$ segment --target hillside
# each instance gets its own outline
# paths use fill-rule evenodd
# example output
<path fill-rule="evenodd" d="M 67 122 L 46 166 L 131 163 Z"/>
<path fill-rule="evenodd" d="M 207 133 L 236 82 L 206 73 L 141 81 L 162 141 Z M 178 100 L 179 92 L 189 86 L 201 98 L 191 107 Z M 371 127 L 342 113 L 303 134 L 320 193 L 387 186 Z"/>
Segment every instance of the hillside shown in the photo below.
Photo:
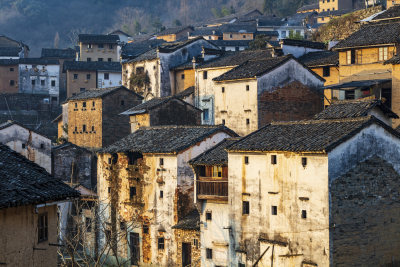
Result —
<path fill-rule="evenodd" d="M 268 14 L 273 14 L 284 16 L 294 13 L 298 7 L 314 0 L 175 0 L 53 0 L 49 1 L 37 0 L 0 0 L 0 34 L 5 34 L 17 40 L 21 40 L 30 45 L 33 57 L 39 55 L 41 47 L 69 47 L 75 43 L 77 34 L 82 33 L 106 33 L 115 29 L 121 29 L 131 34 L 139 32 L 155 32 L 163 26 L 169 26 L 198 23 L 203 21 L 237 12 L 256 8 Z"/>

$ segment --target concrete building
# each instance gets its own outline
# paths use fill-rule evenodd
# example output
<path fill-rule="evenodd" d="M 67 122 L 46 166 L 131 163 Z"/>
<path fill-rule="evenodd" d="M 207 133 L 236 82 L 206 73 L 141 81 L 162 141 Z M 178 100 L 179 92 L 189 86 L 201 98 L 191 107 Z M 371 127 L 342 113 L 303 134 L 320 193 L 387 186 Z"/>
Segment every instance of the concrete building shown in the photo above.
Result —
<path fill-rule="evenodd" d="M 399 161 L 400 135 L 389 126 L 372 116 L 357 118 L 288 122 L 274 122 L 232 144 L 228 149 L 228 200 L 231 214 L 228 229 L 231 238 L 229 246 L 229 261 L 232 266 L 257 264 L 261 266 L 268 266 L 272 261 L 277 266 L 326 266 L 351 265 L 355 262 L 367 266 L 385 265 L 397 260 L 397 248 L 400 244 L 394 230 L 398 227 L 393 215 L 399 207 L 396 200 L 398 197 L 391 198 L 387 191 L 398 181 L 400 168 Z M 375 242 L 368 242 L 366 236 L 376 237 Z M 377 238 L 385 233 L 386 238 Z M 377 187 L 376 182 L 383 184 Z"/>
<path fill-rule="evenodd" d="M 2 265 L 11 266 L 56 266 L 58 261 L 57 246 L 53 246 L 58 243 L 57 214 L 57 203 L 64 201 L 70 198 L 79 197 L 79 193 L 52 176 L 42 168 L 36 164 L 30 161 L 23 156 L 4 145 L 0 144 L 0 174 L 2 178 L 0 185 L 0 189 L 2 193 L 0 197 L 0 219 L 1 223 L 0 232 L 1 239 L 0 244 L 0 261 Z"/>
<path fill-rule="evenodd" d="M 142 127 L 166 125 L 201 125 L 201 110 L 173 95 L 172 97 L 154 98 L 121 113 L 121 115 L 125 115 L 129 116 L 129 120 L 131 127 L 131 131 L 132 133 Z"/>
<path fill-rule="evenodd" d="M 66 74 L 67 96 L 68 98 L 91 88 L 106 88 L 119 86 L 122 84 L 121 73 L 121 64 L 118 62 L 89 62 L 73 61 L 69 61 L 64 63 L 64 71 Z"/>
<path fill-rule="evenodd" d="M 67 114 L 68 141 L 78 146 L 89 148 L 101 148 L 107 146 L 124 137 L 130 133 L 129 117 L 118 115 L 124 111 L 141 103 L 142 97 L 127 88 L 122 86 L 102 89 L 90 89 L 76 95 L 68 99 L 68 105 Z"/>
<path fill-rule="evenodd" d="M 43 168 L 49 173 L 51 173 L 51 145 L 52 147 L 51 139 L 14 121 L 9 121 L 4 123 L 0 124 L 0 143 L 7 145 L 11 149 L 22 155 L 33 162 L 34 162 Z"/>
<path fill-rule="evenodd" d="M 100 61 L 115 62 L 119 62 L 120 56 L 119 39 L 119 35 L 112 35 L 90 34 L 79 34 L 78 39 L 80 50 L 80 54 L 79 61 Z"/>
<path fill-rule="evenodd" d="M 17 59 L 0 59 L 0 93 L 18 93 L 19 89 L 19 68 L 18 63 L 19 65 L 19 60 Z"/>
<path fill-rule="evenodd" d="M 59 90 L 60 72 L 60 68 L 58 60 L 51 60 L 40 58 L 20 58 L 19 61 L 19 92 L 27 94 L 40 94 L 49 95 L 50 97 L 49 101 L 58 104 L 59 102 Z"/>
<path fill-rule="evenodd" d="M 194 208 L 193 201 L 194 175 L 188 161 L 220 142 L 227 137 L 236 136 L 234 132 L 223 126 L 158 126 L 142 128 L 108 147 L 100 151 L 98 165 L 98 191 L 100 203 L 107 207 L 108 215 L 104 219 L 112 237 L 117 238 L 116 234 L 122 226 L 128 233 L 118 243 L 118 256 L 121 260 L 130 259 L 132 265 L 169 266 L 176 266 L 178 245 L 175 239 L 175 231 L 171 228 L 176 225 Z M 105 237 L 101 236 L 102 243 Z"/>

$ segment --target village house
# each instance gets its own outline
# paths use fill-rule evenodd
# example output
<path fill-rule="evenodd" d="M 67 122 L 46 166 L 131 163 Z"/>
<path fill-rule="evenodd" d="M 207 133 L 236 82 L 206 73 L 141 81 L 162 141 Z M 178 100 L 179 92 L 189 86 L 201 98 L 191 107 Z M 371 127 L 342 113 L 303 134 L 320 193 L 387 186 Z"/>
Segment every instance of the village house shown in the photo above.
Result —
<path fill-rule="evenodd" d="M 123 112 L 121 115 L 128 115 L 132 133 L 142 127 L 166 125 L 201 125 L 201 110 L 179 98 L 176 96 L 171 96 L 173 97 L 154 98 Z"/>
<path fill-rule="evenodd" d="M 228 154 L 225 149 L 238 140 L 240 138 L 228 138 L 215 146 L 189 161 L 195 173 L 195 183 L 194 200 L 199 211 L 200 211 L 198 232 L 200 236 L 201 261 L 197 266 L 229 266 L 229 243 L 230 239 L 228 226 L 229 224 L 229 215 L 230 205 L 228 202 Z M 181 255 L 185 254 L 184 250 Z"/>
<path fill-rule="evenodd" d="M 52 103 L 59 104 L 59 91 L 60 69 L 58 60 L 54 60 L 39 58 L 20 58 L 19 61 L 19 93 L 32 94 L 40 94 L 49 95 L 49 101 Z"/>
<path fill-rule="evenodd" d="M 400 167 L 399 163 L 400 135 L 389 126 L 372 116 L 355 118 L 290 122 L 273 122 L 236 142 L 227 148 L 228 154 L 228 202 L 231 206 L 229 223 L 225 226 L 231 237 L 229 245 L 229 261 L 232 266 L 254 265 L 267 266 L 272 262 L 277 266 L 349 266 L 356 262 L 363 266 L 375 266 L 388 264 L 397 260 L 397 253 L 400 243 L 395 232 L 399 225 L 395 216 L 398 212 L 398 194 L 392 196 L 389 192 L 398 186 Z M 369 242 L 370 237 L 376 242 Z"/>
<path fill-rule="evenodd" d="M 252 40 L 211 40 L 210 42 L 215 45 L 219 47 L 222 51 L 241 51 L 245 50 L 250 47 L 250 42 L 252 42 Z"/>
<path fill-rule="evenodd" d="M 297 13 L 304 13 L 315 12 L 319 12 L 319 3 L 314 3 L 316 4 L 311 4 L 305 5 L 301 7 L 297 10 Z"/>
<path fill-rule="evenodd" d="M 51 173 L 51 145 L 52 147 L 51 139 L 36 131 L 30 129 L 26 127 L 21 124 L 14 121 L 9 121 L 4 123 L 0 124 L 0 143 L 7 146 L 11 149 L 24 156 L 28 159 L 37 164 L 43 168 L 48 172 Z"/>
<path fill-rule="evenodd" d="M 1 238 L 0 243 L 0 264 L 7 266 L 57 266 L 58 258 L 57 250 L 58 248 L 58 222 L 57 203 L 65 201 L 71 198 L 79 197 L 79 193 L 52 176 L 47 171 L 18 153 L 4 145 L 0 144 L 0 175 L 2 178 L 0 185 L 1 194 L 0 197 L 0 222 L 1 220 L 0 234 Z"/>
<path fill-rule="evenodd" d="M 162 39 L 166 41 L 167 42 L 174 42 L 189 36 L 189 34 L 193 31 L 193 27 L 191 26 L 179 26 L 181 27 L 168 28 L 164 30 L 157 34 L 157 39 Z"/>
<path fill-rule="evenodd" d="M 69 142 L 81 147 L 90 148 L 101 148 L 107 146 L 124 137 L 130 133 L 129 117 L 118 115 L 124 111 L 141 103 L 142 97 L 127 88 L 122 86 L 102 89 L 89 89 L 72 97 L 67 100 L 68 105 L 67 116 L 68 120 L 65 126 L 68 130 L 67 134 Z"/>
<path fill-rule="evenodd" d="M 128 43 L 132 37 L 132 36 L 123 31 L 119 29 L 113 31 L 107 34 L 110 35 L 118 35 L 119 37 L 119 41 L 124 43 Z"/>
<path fill-rule="evenodd" d="M 85 61 L 89 62 L 92 61 L 96 61 L 119 62 L 120 58 L 119 37 L 118 35 L 113 35 L 91 34 L 78 34 L 78 41 L 80 49 L 80 54 L 79 61 Z"/>
<path fill-rule="evenodd" d="M 19 78 L 19 60 L 17 59 L 0 59 L 0 93 L 18 93 L 19 89 L 19 84 L 18 86 Z"/>
<path fill-rule="evenodd" d="M 133 59 L 122 63 L 122 75 L 123 85 L 143 96 L 147 100 L 156 97 L 163 97 L 173 95 L 180 92 L 173 92 L 174 81 L 171 79 L 170 70 L 184 63 L 192 61 L 194 57 L 200 56 L 202 54 L 203 48 L 218 49 L 218 47 L 205 40 L 202 38 L 195 38 L 183 42 L 165 43 L 140 55 Z"/>
<path fill-rule="evenodd" d="M 130 59 L 133 59 L 138 56 L 145 53 L 146 52 L 155 48 L 166 42 L 165 40 L 161 39 L 149 39 L 151 40 L 146 40 L 127 43 L 122 46 L 121 51 L 121 59 L 122 61 L 126 61 Z"/>
<path fill-rule="evenodd" d="M 256 23 L 238 23 L 226 24 L 220 27 L 220 29 L 223 35 L 223 40 L 254 40 L 255 36 L 257 33 L 257 28 Z"/>
<path fill-rule="evenodd" d="M 17 41 L 9 37 L 0 34 L 0 59 L 15 59 L 28 57 L 29 53 L 30 50 L 28 45 L 24 44 L 23 42 Z"/>
<path fill-rule="evenodd" d="M 282 51 L 284 55 L 292 54 L 294 57 L 298 58 L 304 55 L 305 54 L 312 52 L 320 51 L 324 51 L 326 47 L 324 43 L 308 41 L 308 40 L 285 39 L 281 39 L 279 43 L 280 43 Z"/>
<path fill-rule="evenodd" d="M 283 120 L 287 121 L 311 118 L 315 114 L 319 112 L 323 109 L 323 93 L 319 90 L 323 85 L 324 79 L 319 76 L 296 60 L 293 56 L 289 55 L 288 56 L 250 60 L 217 77 L 212 79 L 214 83 L 214 104 L 213 111 L 215 124 L 224 124 L 236 131 L 241 136 L 246 135 L 258 129 L 272 121 Z M 206 116 L 206 112 L 203 108 L 203 120 Z"/>
<path fill-rule="evenodd" d="M 188 161 L 217 144 L 227 137 L 236 136 L 234 132 L 223 126 L 157 126 L 142 128 L 99 152 L 98 157 L 98 191 L 101 208 L 106 210 L 105 222 L 107 235 L 100 237 L 103 243 L 107 242 L 107 237 L 119 241 L 114 256 L 118 256 L 121 262 L 130 261 L 132 265 L 144 264 L 155 266 L 176 266 L 176 262 L 182 261 L 182 255 L 176 256 L 180 245 L 175 238 L 179 238 L 179 231 L 172 229 L 193 210 L 194 175 Z M 179 243 L 188 241 L 180 239 Z M 125 233 L 121 238 L 121 230 Z M 187 252 L 191 247 L 186 247 Z M 193 255 L 193 260 L 198 256 Z"/>
<path fill-rule="evenodd" d="M 190 39 L 198 37 L 202 37 L 207 40 L 222 40 L 222 33 L 220 27 L 195 27 L 193 31 L 189 33 L 189 37 L 188 38 Z"/>
<path fill-rule="evenodd" d="M 289 38 L 291 34 L 304 38 L 306 37 L 306 24 L 303 19 L 297 19 L 293 20 L 286 18 L 281 18 L 273 16 L 271 17 L 263 17 L 257 20 L 257 28 L 258 34 L 268 34 L 268 32 L 272 33 L 277 32 L 278 34 L 277 38 L 278 40 L 282 39 Z"/>
<path fill-rule="evenodd" d="M 73 61 L 69 61 L 64 63 L 64 71 L 66 75 L 67 96 L 68 98 L 91 88 L 106 88 L 119 86 L 122 84 L 121 75 L 121 70 L 122 68 L 120 62 L 91 62 Z"/>

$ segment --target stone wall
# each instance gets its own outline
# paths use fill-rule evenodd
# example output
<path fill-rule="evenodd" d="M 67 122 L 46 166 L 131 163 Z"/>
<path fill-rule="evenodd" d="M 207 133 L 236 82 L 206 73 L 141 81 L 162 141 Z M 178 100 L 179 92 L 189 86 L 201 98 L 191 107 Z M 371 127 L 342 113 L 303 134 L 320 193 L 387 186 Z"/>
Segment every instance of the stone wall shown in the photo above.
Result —
<path fill-rule="evenodd" d="M 201 260 L 201 253 L 200 246 L 201 248 L 200 239 L 200 232 L 195 230 L 191 230 L 175 229 L 175 237 L 177 249 L 176 267 L 177 266 L 182 266 L 182 243 L 187 243 L 191 244 L 191 266 L 200 266 Z M 197 245 L 194 244 L 195 240 L 197 240 Z"/>

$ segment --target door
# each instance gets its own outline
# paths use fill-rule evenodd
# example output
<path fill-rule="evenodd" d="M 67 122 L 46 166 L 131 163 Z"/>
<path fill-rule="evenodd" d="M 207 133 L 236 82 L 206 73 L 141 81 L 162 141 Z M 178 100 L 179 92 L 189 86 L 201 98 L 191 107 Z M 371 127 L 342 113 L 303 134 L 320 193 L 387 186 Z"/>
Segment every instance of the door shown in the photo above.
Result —
<path fill-rule="evenodd" d="M 137 265 L 139 264 L 140 254 L 139 238 L 139 234 L 137 233 L 130 233 L 130 242 L 131 260 L 131 265 Z"/>
<path fill-rule="evenodd" d="M 182 266 L 184 267 L 191 266 L 191 243 L 182 243 Z"/>

